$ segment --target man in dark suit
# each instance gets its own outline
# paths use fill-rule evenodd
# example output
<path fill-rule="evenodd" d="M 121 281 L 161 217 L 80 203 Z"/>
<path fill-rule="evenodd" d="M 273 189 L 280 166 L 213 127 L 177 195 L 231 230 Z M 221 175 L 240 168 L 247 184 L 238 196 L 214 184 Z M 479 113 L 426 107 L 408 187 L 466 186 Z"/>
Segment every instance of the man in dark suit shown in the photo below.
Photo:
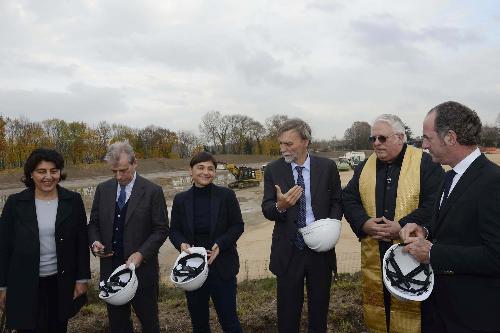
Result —
<path fill-rule="evenodd" d="M 308 124 L 298 118 L 284 121 L 278 132 L 278 136 L 282 158 L 271 163 L 265 169 L 262 209 L 264 216 L 275 223 L 272 237 L 270 269 L 277 277 L 277 290 L 278 298 L 277 307 L 279 331 L 288 333 L 299 332 L 304 293 L 304 278 L 306 278 L 308 301 L 308 332 L 327 332 L 327 319 L 332 272 L 336 270 L 336 260 L 334 248 L 327 252 L 313 252 L 305 244 L 297 229 L 320 219 L 327 218 L 341 219 L 342 215 L 340 178 L 334 160 L 308 155 L 308 149 L 311 139 L 311 130 Z"/>
<path fill-rule="evenodd" d="M 430 263 L 434 271 L 435 283 L 429 302 L 434 316 L 430 318 L 433 322 L 431 333 L 500 332 L 500 167 L 488 160 L 477 148 L 480 141 L 481 122 L 475 111 L 457 102 L 445 102 L 432 109 L 427 115 L 423 124 L 423 148 L 427 148 L 435 161 L 453 167 L 447 173 L 436 202 L 432 222 L 426 228 L 410 223 L 401 230 L 401 238 L 409 244 L 404 248 L 420 262 Z"/>
<path fill-rule="evenodd" d="M 130 264 L 134 262 L 139 285 L 135 296 L 130 303 L 121 306 L 107 305 L 111 332 L 133 332 L 132 322 L 130 318 L 132 305 L 138 318 L 141 323 L 143 332 L 159 332 L 158 308 L 157 303 L 159 275 L 158 253 L 161 246 L 168 236 L 168 218 L 165 200 L 161 187 L 138 175 L 135 170 L 137 165 L 133 148 L 126 142 L 116 142 L 108 148 L 106 159 L 116 177 L 98 185 L 94 198 L 88 229 L 92 252 L 100 258 L 100 280 L 107 279 L 115 268 L 125 263 Z"/>

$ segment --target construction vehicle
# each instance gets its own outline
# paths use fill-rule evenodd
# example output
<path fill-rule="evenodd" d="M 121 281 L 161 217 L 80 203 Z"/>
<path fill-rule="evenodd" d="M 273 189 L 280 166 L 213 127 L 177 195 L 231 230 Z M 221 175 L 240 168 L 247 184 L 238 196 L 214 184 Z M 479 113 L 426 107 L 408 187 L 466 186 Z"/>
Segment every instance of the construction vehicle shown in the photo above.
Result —
<path fill-rule="evenodd" d="M 259 186 L 261 181 L 263 180 L 263 174 L 262 170 L 248 167 L 244 166 L 239 167 L 232 163 L 224 163 L 222 162 L 225 166 L 228 171 L 235 177 L 236 181 L 229 183 L 228 186 L 230 188 L 237 188 L 241 189 L 251 187 Z"/>

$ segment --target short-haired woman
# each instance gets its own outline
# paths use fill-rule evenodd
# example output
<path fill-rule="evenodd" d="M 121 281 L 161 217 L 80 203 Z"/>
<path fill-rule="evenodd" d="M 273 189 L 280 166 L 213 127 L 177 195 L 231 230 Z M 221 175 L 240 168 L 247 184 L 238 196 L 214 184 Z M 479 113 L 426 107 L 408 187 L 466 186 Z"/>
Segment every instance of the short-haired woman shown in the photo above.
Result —
<path fill-rule="evenodd" d="M 87 282 L 90 277 L 89 250 L 87 245 L 86 216 L 81 196 L 58 185 L 66 176 L 62 173 L 64 166 L 64 159 L 56 150 L 39 148 L 33 151 L 25 163 L 23 181 L 27 189 L 9 196 L 3 209 L 0 224 L 0 308 L 6 308 L 7 327 L 15 329 L 20 333 L 62 333 L 66 332 L 68 319 L 75 314 L 84 301 L 87 288 Z"/>
<path fill-rule="evenodd" d="M 237 283 L 236 276 L 239 270 L 239 259 L 236 247 L 236 242 L 243 232 L 244 226 L 239 204 L 233 190 L 213 184 L 217 163 L 215 159 L 210 153 L 200 152 L 193 157 L 190 162 L 190 171 L 193 181 L 193 185 L 189 190 L 177 194 L 174 198 L 171 217 L 171 234 L 170 239 L 176 250 L 189 252 L 191 246 L 203 247 L 208 250 L 209 275 L 202 287 L 197 290 L 186 292 L 188 307 L 194 332 L 210 332 L 209 315 L 209 300 L 212 298 L 223 332 L 242 332 L 236 309 L 236 297 Z"/>

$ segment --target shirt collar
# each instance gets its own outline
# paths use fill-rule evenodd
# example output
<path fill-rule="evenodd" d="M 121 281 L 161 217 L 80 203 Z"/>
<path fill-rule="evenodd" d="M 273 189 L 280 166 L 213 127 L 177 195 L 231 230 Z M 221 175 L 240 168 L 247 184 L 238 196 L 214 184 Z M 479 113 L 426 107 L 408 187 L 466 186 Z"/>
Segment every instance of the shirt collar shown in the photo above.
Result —
<path fill-rule="evenodd" d="M 131 181 L 125 186 L 125 190 L 127 191 L 131 191 L 132 190 L 135 183 L 137 173 L 135 172 L 134 171 L 134 175 Z M 120 184 L 118 182 L 118 188 L 120 188 Z"/>
<path fill-rule="evenodd" d="M 466 157 L 456 165 L 453 169 L 457 174 L 462 175 L 464 174 L 467 169 L 475 160 L 477 158 L 481 155 L 479 148 L 477 148 L 473 151 Z"/>
<path fill-rule="evenodd" d="M 308 154 L 306 159 L 302 166 L 301 164 L 300 166 L 304 167 L 307 171 L 310 171 L 310 159 L 309 154 Z M 292 161 L 291 165 L 293 171 L 294 169 L 295 171 L 295 167 L 300 165 Z"/>

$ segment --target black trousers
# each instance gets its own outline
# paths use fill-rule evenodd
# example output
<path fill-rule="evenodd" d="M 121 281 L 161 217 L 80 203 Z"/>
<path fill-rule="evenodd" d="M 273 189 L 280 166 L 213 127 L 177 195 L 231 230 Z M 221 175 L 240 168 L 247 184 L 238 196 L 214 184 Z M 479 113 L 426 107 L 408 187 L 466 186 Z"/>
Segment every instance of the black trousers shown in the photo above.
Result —
<path fill-rule="evenodd" d="M 307 248 L 300 250 L 294 246 L 291 259 L 285 274 L 277 277 L 277 298 L 278 331 L 284 333 L 292 333 L 299 332 L 301 315 L 304 298 L 304 279 L 305 277 L 308 300 L 307 302 L 309 315 L 308 322 L 308 333 L 320 333 L 327 331 L 327 319 L 332 277 L 332 270 L 325 254 L 315 252 Z"/>
<path fill-rule="evenodd" d="M 39 280 L 38 303 L 38 311 L 37 328 L 27 330 L 25 329 L 17 330 L 18 333 L 66 333 L 68 321 L 60 321 L 58 318 L 57 282 L 57 274 L 47 277 L 40 277 Z"/>
<path fill-rule="evenodd" d="M 131 317 L 131 308 L 132 306 L 141 324 L 143 333 L 160 333 L 158 313 L 158 295 L 159 291 L 157 282 L 150 286 L 142 287 L 140 284 L 133 299 L 127 304 L 120 306 L 116 306 L 107 304 L 107 309 L 110 328 L 110 333 L 134 333 Z M 126 261 L 113 258 L 113 265 L 114 269 L 124 263 Z"/>
<path fill-rule="evenodd" d="M 237 282 L 236 277 L 226 280 L 222 279 L 216 274 L 210 273 L 202 287 L 194 291 L 186 292 L 186 297 L 194 333 L 210 333 L 209 314 L 209 301 L 211 297 L 222 329 L 226 333 L 240 333 L 242 331 L 236 310 L 236 300 Z"/>

